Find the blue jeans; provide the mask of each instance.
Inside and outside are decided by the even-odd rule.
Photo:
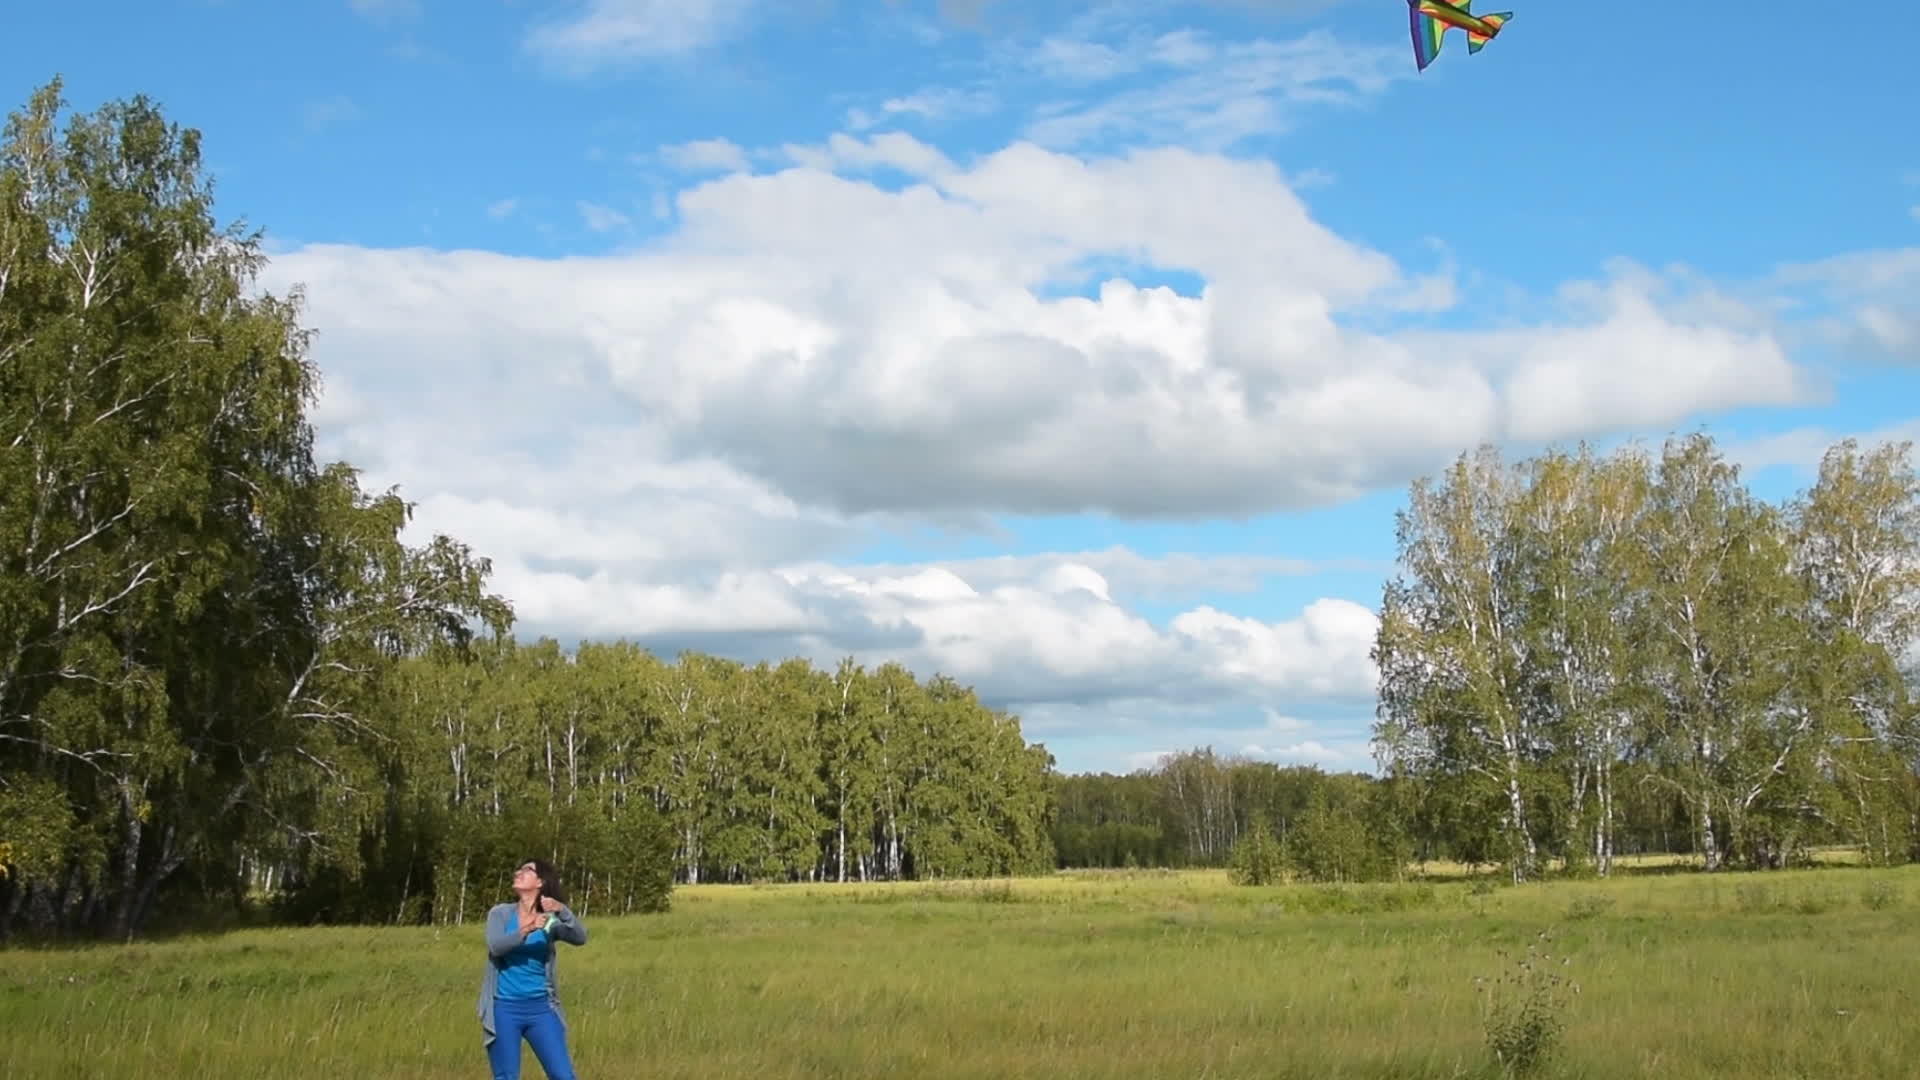
[[[495,1040],[487,1047],[494,1080],[519,1080],[522,1059],[521,1040],[525,1037],[549,1080],[576,1080],[566,1045],[564,1028],[548,999],[494,1001]]]

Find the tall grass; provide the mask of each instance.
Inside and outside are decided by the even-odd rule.
[[[1738,876],[1683,874],[1486,888],[1463,880],[1362,887],[1231,887],[1222,872],[1088,872],[1017,881],[680,888],[670,915],[589,920],[591,945],[563,952],[559,977],[582,1077],[1492,1077],[1502,1075],[1489,1043],[1501,1023],[1485,993],[1548,931],[1556,970],[1579,989],[1552,1004],[1556,1040],[1537,1075],[1570,1077],[1907,1076],[1920,1056],[1911,974],[1920,952],[1911,870],[1830,869]],[[149,944],[0,952],[0,1077],[469,1078],[486,1074],[473,1007],[484,956],[479,926],[252,930]]]

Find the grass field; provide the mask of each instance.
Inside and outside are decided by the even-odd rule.
[[[680,888],[670,915],[588,920],[592,943],[563,953],[559,975],[581,1078],[880,1077],[1496,1077],[1484,1009],[1533,943],[1578,987],[1557,1010],[1565,1035],[1538,1075],[1566,1077],[1904,1077],[1920,1069],[1915,968],[1920,956],[1920,870],[1839,868],[1756,875],[1636,874],[1610,880],[1497,887],[1483,878],[1373,887],[1231,887],[1222,873],[1108,872],[1006,882]],[[252,930],[132,946],[9,949],[0,955],[0,1076],[12,1078],[345,1077],[473,1078],[487,1075],[473,1010],[484,954],[479,927]],[[528,1053],[524,1077],[542,1075]]]

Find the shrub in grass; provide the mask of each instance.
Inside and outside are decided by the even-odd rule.
[[[1263,820],[1256,818],[1248,830],[1235,845],[1230,856],[1229,877],[1237,885],[1265,886],[1278,883],[1282,878],[1284,870],[1282,849]]]
[[[1543,931],[1503,973],[1494,979],[1475,979],[1484,1004],[1483,1021],[1487,1045],[1501,1071],[1516,1077],[1535,1073],[1550,1059],[1560,1043],[1565,1027],[1564,1014],[1579,987],[1566,974],[1568,958],[1554,956],[1548,949],[1550,937]]]

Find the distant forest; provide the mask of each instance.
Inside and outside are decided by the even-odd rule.
[[[1150,775],[1061,779],[1054,837],[1061,861],[1076,865],[1220,865],[1256,820],[1283,836],[1298,821],[1348,820],[1412,857],[1503,866],[1517,881],[1537,876],[1553,861],[1573,872],[1609,873],[1615,853],[1668,852],[1696,856],[1704,867],[1778,868],[1807,861],[1814,847],[1843,845],[1884,866],[1920,855],[1920,709],[1916,709],[1916,630],[1920,630],[1920,487],[1909,443],[1832,445],[1809,489],[1779,506],[1753,496],[1711,438],[1696,434],[1647,449],[1552,451],[1512,464],[1487,447],[1463,456],[1439,476],[1415,481],[1396,523],[1400,576],[1385,584],[1374,657],[1381,673],[1376,739],[1380,778],[1338,777],[1187,752]]]

